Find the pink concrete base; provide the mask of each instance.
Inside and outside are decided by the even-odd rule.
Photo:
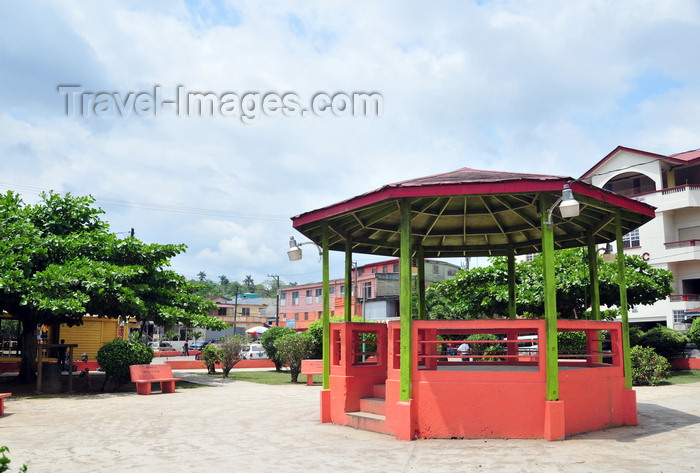
[[[393,424],[394,432],[397,439],[409,441],[417,438],[417,434],[414,428],[414,417],[412,411],[412,400],[407,401],[401,401],[388,408],[387,410],[392,412],[392,416],[395,420]]]
[[[637,409],[636,392],[632,389],[625,389],[623,393],[623,417],[624,425],[638,425]]]
[[[320,423],[328,423],[332,422],[331,417],[331,389],[323,389],[320,393],[320,402],[321,406],[320,413]]]
[[[544,431],[544,439],[549,441],[556,440],[563,440],[565,436],[565,416],[564,401],[545,401],[545,408]]]

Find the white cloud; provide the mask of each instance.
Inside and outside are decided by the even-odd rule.
[[[465,167],[578,175],[619,144],[667,154],[699,147],[700,64],[687,56],[687,45],[698,44],[700,13],[696,1],[551,2],[544,0],[476,2],[335,2],[331,7],[322,2],[187,1],[98,3],[76,0],[53,6],[30,2],[0,4],[0,169],[2,185],[29,193],[49,189],[96,195],[115,231],[134,229],[143,240],[187,244],[190,250],[174,260],[176,269],[193,276],[200,270],[234,279],[250,274],[260,281],[270,272],[301,282],[321,277],[315,257],[291,265],[284,254],[292,230],[288,217],[324,206],[396,181]],[[99,118],[65,117],[65,99],[55,88],[61,84],[81,84],[86,90],[123,93],[149,91],[158,83],[170,97],[178,86],[217,93],[294,92],[307,101],[316,92],[380,92],[385,100],[382,118],[262,118],[252,126],[233,118],[180,118],[165,114],[160,117]]]

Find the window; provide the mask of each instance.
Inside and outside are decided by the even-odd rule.
[[[395,263],[393,266],[393,271],[394,273],[398,273],[399,269],[398,270],[399,266],[398,263]]]
[[[640,243],[639,231],[640,230],[636,229],[631,232],[623,236],[622,241],[623,239],[623,247],[626,248],[638,247],[641,246]]]
[[[372,297],[372,286],[371,282],[364,282],[363,285],[363,299],[371,299]]]
[[[340,297],[344,297],[345,290],[345,286],[343,285],[341,285],[340,288]]]
[[[309,314],[310,313],[306,312],[304,314],[304,320],[308,320],[309,316]]]
[[[287,293],[282,292],[280,295],[280,306],[286,306],[286,297]]]
[[[375,267],[373,267],[371,271],[373,273],[371,274],[376,274],[377,272],[377,268]]]
[[[316,302],[317,303],[321,302],[322,294],[322,288],[318,288],[315,292]]]
[[[389,272],[388,271],[388,268],[385,264],[382,268],[382,272],[385,273]]]
[[[294,320],[299,320],[299,313],[295,313],[294,316]]]
[[[299,292],[297,291],[293,291],[292,294],[292,306],[299,305]]]
[[[683,310],[674,310],[672,311],[673,315],[673,322],[676,323],[683,323],[686,318],[685,311]]]
[[[335,286],[330,286],[329,289],[329,294],[333,295],[335,292]]]
[[[317,319],[321,319],[322,317],[322,311],[318,311],[317,314]]]
[[[306,304],[310,304],[313,302],[312,291],[313,290],[306,290],[305,297],[306,295]]]
[[[358,273],[359,275],[363,275],[364,273],[364,267],[360,267],[362,268],[358,268]]]
[[[528,254],[526,255],[525,256],[525,261],[530,262],[534,261],[535,255],[536,254]]]
[[[447,276],[450,277],[456,275],[457,270],[455,269],[448,269],[447,272]]]
[[[435,264],[433,266],[433,274],[439,274],[440,270],[440,269],[439,265]]]
[[[224,307],[219,307],[218,310],[218,315],[221,316],[225,316],[226,314],[226,308]]]
[[[251,315],[250,310],[250,308],[243,307],[242,309],[241,307],[241,315],[245,316],[249,316]]]

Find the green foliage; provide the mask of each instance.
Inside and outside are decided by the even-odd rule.
[[[207,368],[209,374],[216,374],[216,364],[220,364],[222,361],[222,349],[219,347],[211,344],[205,346],[201,351],[199,357],[204,361]]]
[[[471,355],[476,355],[501,354],[505,349],[503,345],[499,344],[475,343],[469,343]],[[499,339],[495,334],[472,334],[465,338],[469,341],[482,340],[486,340],[495,341]],[[494,361],[494,359],[486,359],[476,358],[476,361]]]
[[[172,326],[180,322],[190,327],[224,328],[221,320],[206,316],[215,305],[193,295],[194,286],[169,268],[170,259],[185,251],[185,245],[145,243],[135,238],[121,238],[110,231],[108,225],[101,217],[103,211],[93,207],[94,198],[43,192],[38,203],[31,205],[26,204],[12,191],[0,195],[0,307],[22,322],[22,362],[19,379],[31,383],[35,378],[36,341],[34,331],[37,325],[80,325],[85,314],[114,318],[127,314],[139,321],[152,321],[157,325]]]
[[[688,340],[696,345],[696,347],[700,348],[700,317],[695,317],[691,326],[687,334]]]
[[[323,328],[323,323],[322,319],[317,319],[310,324],[306,332],[311,336],[314,342],[308,358],[311,359],[322,359]],[[344,316],[334,316],[329,318],[329,323],[338,322],[344,322]],[[358,316],[351,316],[351,322],[363,322],[362,318]]]
[[[286,327],[272,327],[263,333],[260,338],[260,342],[268,357],[275,365],[276,371],[280,371],[284,363],[278,352],[275,342],[278,339],[286,335],[296,333],[292,328]]]
[[[314,342],[310,335],[305,333],[294,333],[285,335],[276,339],[274,344],[278,355],[282,362],[288,366],[290,370],[292,383],[298,383],[298,376],[301,371],[302,360],[307,359],[311,351],[312,346]]]
[[[9,453],[9,448],[5,446],[0,446],[0,455],[2,455],[0,458],[0,473],[4,472],[9,471],[11,460],[6,455],[6,453]],[[18,472],[25,472],[29,470],[26,464],[19,468]]]
[[[233,366],[241,360],[241,353],[246,344],[246,339],[241,335],[235,335],[231,336],[225,336],[220,339],[220,352],[223,375],[224,378],[227,378]]]
[[[669,328],[665,326],[657,326],[644,333],[639,344],[645,346],[654,348],[658,354],[666,358],[672,358],[677,356],[684,348],[688,342],[688,338],[680,332]]]
[[[97,356],[97,361],[108,376],[113,377],[115,381],[115,390],[120,383],[130,378],[130,373],[129,369],[130,365],[150,364],[154,356],[152,348],[137,341],[116,339],[103,345],[98,351]]]
[[[655,386],[660,384],[669,377],[671,368],[670,364],[666,358],[656,353],[653,348],[640,346],[634,346],[631,350],[632,383],[636,386],[642,386],[644,385]]]
[[[453,278],[431,285],[425,293],[429,319],[467,319],[504,317],[508,312],[507,258],[491,258],[491,266],[459,271]],[[590,303],[590,280],[587,253],[585,247],[555,251],[555,270],[557,289],[557,311],[562,318],[584,318]],[[651,304],[668,296],[671,292],[672,272],[652,267],[637,256],[625,256],[625,261],[628,303],[632,305]],[[517,263],[515,270],[517,310],[519,314],[529,314],[541,318],[544,313],[543,272],[542,256],[538,253],[533,261]],[[604,264],[598,255],[599,282],[601,305],[614,306],[619,305],[618,271],[616,264]]]
[[[560,353],[585,353],[586,347],[586,337],[585,332],[579,331],[573,332],[558,332],[558,348]]]
[[[641,341],[644,334],[644,331],[640,327],[636,326],[629,326],[629,333],[630,347],[641,345]]]

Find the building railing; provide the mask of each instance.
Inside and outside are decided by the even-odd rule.
[[[669,296],[669,298],[671,302],[695,302],[700,301],[700,295],[696,294],[673,294]]]
[[[692,239],[690,240],[684,240],[669,242],[664,243],[666,249],[672,249],[690,247],[699,246],[697,245],[700,240],[696,239]]]

